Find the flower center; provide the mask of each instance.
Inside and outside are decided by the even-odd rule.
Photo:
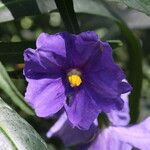
[[[73,69],[69,71],[67,75],[68,76],[68,80],[70,84],[71,87],[76,87],[80,86],[80,85],[82,82],[81,76],[81,72],[80,71],[76,69]]]

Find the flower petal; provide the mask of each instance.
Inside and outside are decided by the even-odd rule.
[[[91,75],[86,76],[85,80],[87,89],[92,96],[95,101],[99,107],[100,108],[101,106],[101,110],[105,111],[104,112],[112,110],[112,109],[117,110],[121,110],[123,107],[123,103],[124,103],[122,99],[121,98],[121,88],[119,88],[118,84],[120,85],[120,83],[118,83],[117,85],[117,80],[115,83],[111,83],[111,81],[110,80],[110,84],[105,83],[101,77],[97,76],[91,74]],[[130,88],[131,87],[127,82],[126,84],[128,84]],[[124,84],[126,87],[128,87],[125,84]],[[127,91],[129,90],[124,90]],[[124,89],[126,89],[125,87]]]
[[[95,140],[96,141],[90,142],[92,143],[88,146],[88,150],[99,150],[97,149],[104,150],[112,150],[113,147],[113,150],[131,150],[132,148],[131,146],[123,142],[119,141],[117,136],[112,132],[111,128],[107,128],[109,129],[103,129],[105,130],[101,132]]]
[[[61,115],[54,125],[50,128],[46,135],[47,135],[48,138],[51,138],[53,136],[58,135],[56,134],[60,131],[58,130],[62,130],[63,127],[67,120],[67,116],[66,113],[65,113],[61,114]]]
[[[129,127],[112,127],[112,131],[115,133],[118,138],[118,140],[123,141],[121,142],[127,143],[136,148],[143,150],[148,150],[150,146],[150,117],[148,118],[139,124]]]
[[[100,112],[96,109],[97,107],[95,103],[88,93],[82,88],[80,90],[74,91],[76,92],[72,97],[72,103],[71,105],[65,104],[65,108],[68,116],[69,121],[73,124],[73,126],[77,127],[81,129],[89,129],[89,128],[93,122],[97,117]]]
[[[31,78],[35,79],[47,77],[52,77],[59,76],[61,73],[61,69],[59,64],[63,62],[61,57],[57,55],[58,56],[54,56],[54,54],[49,53],[47,57],[43,52],[39,52],[39,50],[35,50],[30,48],[26,50],[25,49],[24,56],[25,64],[24,73],[27,78]],[[49,58],[49,59],[47,58],[48,56]]]
[[[37,49],[40,49],[48,53],[51,52],[53,52],[61,56],[66,57],[66,48],[65,41],[62,35],[64,33],[59,33],[52,35],[45,33],[41,33],[37,39],[36,43]]]
[[[98,52],[96,56],[91,62],[90,61],[88,66],[86,66],[86,70],[91,72],[96,73],[102,71],[104,71],[106,73],[108,70],[109,74],[110,75],[111,75],[113,79],[117,79],[121,81],[125,78],[125,76],[123,72],[118,65],[115,64],[112,54],[112,49],[108,43],[106,42],[100,42],[100,49],[99,54]],[[108,80],[107,82],[109,82]]]
[[[97,32],[91,31],[85,31],[87,32],[83,32],[76,36],[80,36],[79,37],[83,39],[81,40],[88,41],[95,41],[95,42],[99,41],[99,38],[97,34],[95,33]]]
[[[74,41],[75,45],[75,49],[72,49],[71,51],[73,55],[72,60],[73,58],[74,62],[75,67],[80,68],[84,67],[92,57],[93,60],[93,58],[99,50],[100,48],[100,42],[97,34],[94,32],[86,31],[88,32],[83,32],[80,34],[75,36]]]
[[[64,64],[61,66],[65,66],[63,65],[67,64],[66,69],[73,68],[74,66],[74,53],[73,53],[75,50],[75,41],[74,43],[75,36],[76,35],[65,32],[60,32],[62,33],[58,33],[53,35],[45,34],[47,33],[42,33],[38,38],[36,44],[38,49],[40,49],[48,54],[50,53],[54,53],[63,57],[64,59],[65,57],[65,61],[61,64]]]
[[[99,149],[104,150],[112,150],[112,146],[113,146],[113,150],[130,150],[133,148],[137,148],[141,150],[148,150],[150,146],[150,125],[149,127],[150,121],[150,117],[146,119],[146,120],[139,124],[129,127],[116,127],[110,126],[110,127],[105,129],[101,132],[100,132],[95,140],[90,143],[81,146],[78,150],[87,150],[85,149],[91,150],[95,150]]]
[[[113,96],[113,91],[111,94],[108,87],[108,89],[100,88],[101,85],[96,87],[95,85],[93,86],[90,85],[92,84],[86,84],[85,88],[86,90],[86,91],[91,98],[95,103],[97,107],[96,108],[100,111],[106,112],[107,113],[111,111],[112,110],[121,110],[123,107],[124,102],[123,101],[120,97],[114,94]]]
[[[85,68],[85,74],[87,77],[88,78],[92,80],[95,79],[96,82],[97,80],[98,79],[106,85],[108,86],[115,87],[114,91],[115,90],[119,87],[118,86],[122,81],[125,77],[124,73],[123,72],[114,62],[112,55],[112,50],[108,43],[106,42],[101,42],[100,47],[101,45],[101,51],[98,53],[97,54],[95,58],[90,62],[89,63]]]
[[[128,125],[128,124],[130,120],[129,107],[128,103],[129,97],[128,99],[129,92],[125,94],[122,94],[121,97],[124,102],[124,105],[122,110],[118,111],[119,110],[113,110],[109,113],[107,113],[109,119],[112,124],[112,125],[117,126],[124,126]]]
[[[37,116],[42,117],[46,117],[52,115],[60,110],[63,106],[63,105],[65,98],[64,86],[62,84],[61,78],[57,78],[59,79],[37,79],[39,80],[28,79],[28,85],[27,90],[25,96],[25,98],[30,105],[35,109]]]
[[[66,146],[70,146],[83,143],[86,142],[88,142],[95,134],[97,130],[97,125],[96,127],[93,123],[91,126],[89,130],[80,130],[77,128],[73,128],[67,119],[66,113],[63,113],[56,123],[51,127],[47,134],[48,137],[55,136],[59,136],[65,145]]]
[[[69,67],[76,68],[81,67],[86,64],[89,59],[99,51],[100,47],[100,43],[97,34],[94,32],[87,31],[89,32],[84,32],[78,35],[70,34],[66,32],[59,33],[52,35],[51,35],[44,33],[40,34],[40,35],[37,40],[36,44],[38,49],[39,49],[45,52],[52,52],[62,56],[62,57],[66,58],[67,65],[69,65]]]
[[[130,87],[129,83],[122,81],[123,80],[125,76],[123,72],[114,62],[112,56],[112,50],[109,45],[109,44],[102,42],[101,46],[103,50],[101,53],[99,52],[93,61],[86,66],[84,72],[84,78],[88,88],[90,88],[91,94],[95,95],[95,101],[96,99],[96,94],[98,98],[99,96],[99,100],[97,100],[97,102],[99,106],[103,103],[104,104],[106,104],[106,102],[114,108],[110,108],[112,109],[118,109],[118,110],[122,109],[123,105],[123,100],[120,98],[121,94],[131,91],[131,85]],[[111,109],[107,107],[109,111]],[[101,108],[104,109],[104,106]]]
[[[131,91],[132,89],[131,85],[127,82],[122,81],[118,86],[119,90],[119,93],[123,94]]]

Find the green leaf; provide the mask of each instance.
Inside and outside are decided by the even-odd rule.
[[[109,0],[107,1],[112,1],[119,2],[123,3],[132,8],[142,12],[150,16],[150,0]]]
[[[29,47],[34,48],[35,44],[35,42],[0,42],[0,60],[4,63],[11,63],[15,64],[17,63],[21,63],[25,62],[23,60],[23,51],[27,48]]]
[[[47,146],[46,144],[36,131],[35,131],[31,125],[30,125],[22,118],[12,109],[0,98],[0,147],[9,150],[47,150]]]
[[[0,61],[0,89],[2,89],[11,99],[19,108],[25,112],[30,115],[34,115],[34,113],[32,109],[26,104],[22,95],[15,86],[9,77],[4,67]]]

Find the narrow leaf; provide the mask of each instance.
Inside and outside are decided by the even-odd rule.
[[[2,89],[12,100],[19,108],[25,112],[30,115],[34,115],[34,113],[32,109],[26,104],[22,95],[15,86],[9,77],[4,67],[0,61],[0,89]]]

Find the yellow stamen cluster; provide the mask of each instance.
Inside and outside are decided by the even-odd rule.
[[[68,76],[68,80],[69,82],[71,87],[75,87],[79,86],[82,82],[81,77],[78,75],[76,75],[72,74],[74,75],[70,75]]]

